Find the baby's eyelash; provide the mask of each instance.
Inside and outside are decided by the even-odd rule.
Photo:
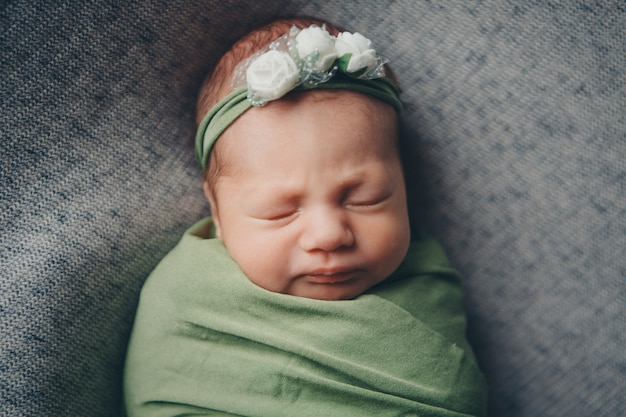
[[[278,221],[286,219],[294,215],[296,213],[287,213],[283,214],[275,215],[272,216],[267,218],[266,220],[274,221]]]
[[[347,198],[344,204],[351,206],[366,207],[375,206],[387,200],[390,196],[390,194],[386,193],[383,195],[378,195],[374,197],[361,199],[359,198]]]
[[[298,212],[298,211],[299,210],[296,209],[292,210],[281,212],[274,213],[272,214],[259,217],[259,219],[271,222],[277,222],[286,221],[290,219],[295,216]]]
[[[374,207],[380,204],[386,200],[384,199],[377,200],[379,199],[376,200],[351,202],[350,201],[347,205],[352,207],[356,207],[365,208]]]

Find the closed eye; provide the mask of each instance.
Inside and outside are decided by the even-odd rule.
[[[376,208],[391,198],[394,193],[395,187],[395,183],[390,176],[378,176],[374,178],[361,178],[344,188],[341,197],[342,204],[346,207],[363,209]]]
[[[271,221],[279,221],[288,219],[296,215],[297,211],[292,211],[294,212],[282,213],[273,215],[266,218],[266,220]]]
[[[271,212],[266,213],[259,215],[253,216],[254,219],[270,222],[280,223],[281,222],[287,222],[291,220],[296,217],[299,212],[299,209],[290,209],[290,210]]]
[[[348,207],[363,208],[374,208],[379,206],[384,203],[387,199],[383,199],[381,200],[362,202],[356,202],[348,204]]]
[[[349,207],[366,208],[372,208],[377,207],[387,201],[391,197],[391,193],[384,193],[372,197],[362,198],[358,196],[352,197],[346,200],[345,205]]]

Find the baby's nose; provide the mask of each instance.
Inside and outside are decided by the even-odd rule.
[[[302,232],[300,238],[300,244],[303,250],[308,251],[312,251],[319,250],[328,252],[343,248],[353,246],[355,238],[346,214],[339,209],[331,209],[325,208],[312,211],[308,215]]]

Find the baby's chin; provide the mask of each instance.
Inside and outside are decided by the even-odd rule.
[[[271,292],[304,298],[330,301],[339,300],[349,300],[354,299],[385,280],[388,275],[378,271],[357,268],[343,271],[333,272],[322,271],[290,277],[274,277],[270,280],[266,279],[270,274],[262,274],[262,279],[252,274],[246,274],[249,280],[257,286]]]

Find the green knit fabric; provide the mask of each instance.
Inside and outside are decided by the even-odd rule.
[[[189,229],[180,242],[152,273],[143,288],[128,353],[125,374],[126,405],[129,417],[238,415],[243,416],[484,416],[486,411],[486,385],[465,337],[465,317],[462,309],[460,281],[436,241],[425,234],[418,233],[403,264],[385,282],[353,300],[341,301],[322,301],[269,292],[250,282],[230,257],[220,239],[211,238],[211,219],[205,219]]]

